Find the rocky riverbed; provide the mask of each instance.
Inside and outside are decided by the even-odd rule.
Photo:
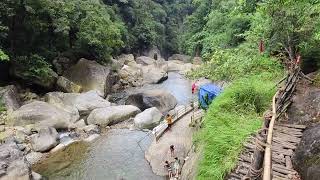
[[[153,129],[162,119],[162,115],[172,109],[178,104],[184,104],[189,102],[191,98],[189,91],[191,83],[180,75],[195,67],[190,63],[174,60],[169,63],[161,59],[157,61],[149,57],[134,58],[133,55],[122,55],[113,61],[114,70],[107,67],[85,59],[81,59],[77,62],[58,66],[60,61],[56,63],[59,73],[56,83],[57,91],[39,95],[29,90],[12,85],[0,88],[0,96],[7,110],[0,113],[0,155],[1,161],[0,178],[14,178],[25,177],[25,179],[40,179],[38,172],[51,179],[57,178],[82,179],[90,174],[93,179],[98,179],[109,176],[113,179],[122,178],[137,179],[138,176],[144,176],[148,179],[163,179],[152,173],[151,169],[144,158],[144,150],[149,144],[147,132],[141,131],[143,129]],[[130,93],[125,96],[123,104],[116,101],[107,101],[111,98],[106,96],[123,90]],[[127,163],[128,156],[134,159]],[[168,73],[168,69],[178,73]],[[31,170],[29,163],[33,165]],[[65,58],[62,62],[66,62]]]

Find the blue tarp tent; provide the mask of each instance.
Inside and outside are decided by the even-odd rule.
[[[210,83],[211,84],[207,84],[203,85],[199,88],[198,95],[199,104],[201,108],[206,109],[208,108],[214,98],[220,94],[222,90],[221,89],[220,87]]]

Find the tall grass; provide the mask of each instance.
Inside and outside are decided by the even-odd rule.
[[[243,147],[243,144],[249,135],[256,132],[260,128],[262,123],[261,118],[262,113],[266,110],[271,102],[272,97],[276,90],[274,86],[277,78],[277,75],[270,73],[263,73],[261,74],[243,78],[236,80],[218,97],[214,100],[205,116],[203,129],[198,133],[196,134],[194,139],[196,143],[202,143],[204,150],[203,158],[200,162],[198,169],[197,179],[204,180],[218,180],[223,179],[225,175],[233,169],[237,163],[237,159]]]

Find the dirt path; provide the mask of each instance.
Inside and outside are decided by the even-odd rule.
[[[145,154],[146,159],[148,160],[151,166],[154,173],[158,175],[163,176],[168,175],[164,167],[164,163],[167,159],[169,162],[173,162],[175,157],[178,157],[181,162],[183,161],[192,147],[192,137],[194,129],[189,126],[191,119],[192,113],[189,113],[173,125],[171,129],[166,132],[162,136],[157,142],[154,140]],[[175,146],[175,156],[171,157],[169,148],[171,144]]]

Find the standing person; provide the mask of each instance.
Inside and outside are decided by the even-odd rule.
[[[165,165],[164,166],[168,173],[169,180],[170,179],[173,177],[172,171],[172,168],[169,162],[167,161],[165,161]]]
[[[192,105],[190,106],[194,107],[194,103],[195,97],[194,96],[196,92],[197,88],[196,82],[197,84],[198,80],[196,80],[192,85],[191,89],[192,91],[192,98],[191,103]]]
[[[171,157],[174,157],[174,152],[175,150],[174,145],[171,145],[170,147],[170,151]]]
[[[176,178],[178,178],[180,174],[180,163],[178,158],[177,157],[173,158],[175,159],[173,167],[174,169],[174,174]]]
[[[191,88],[192,90],[192,94],[195,94],[197,86],[196,87],[196,83],[197,81],[193,83]]]
[[[172,116],[169,114],[167,114],[166,117],[167,124],[168,126],[168,130],[170,130],[173,123]]]

